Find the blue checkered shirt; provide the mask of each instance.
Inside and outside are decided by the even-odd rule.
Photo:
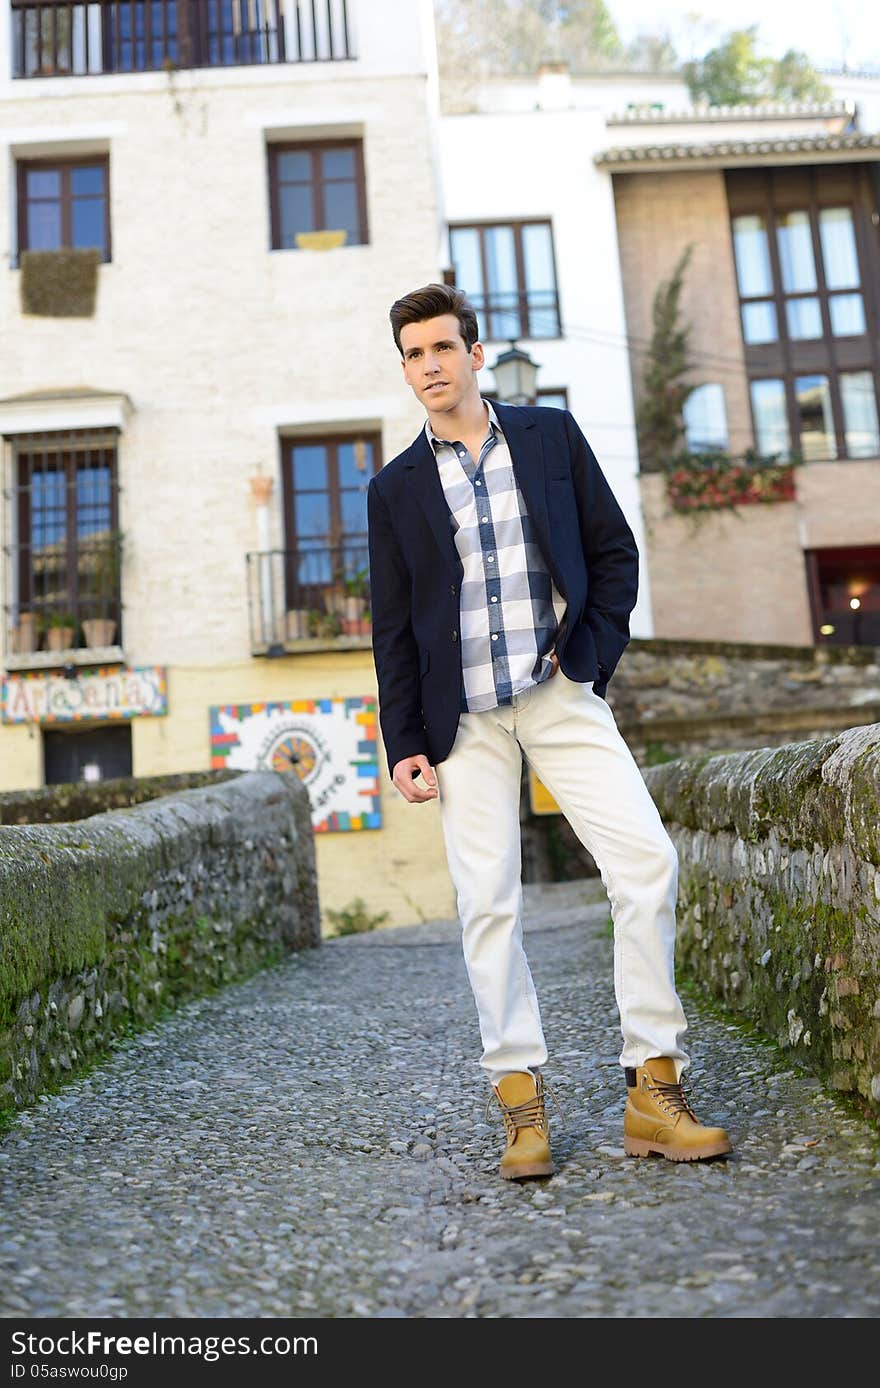
[[[460,635],[462,666],[461,712],[476,712],[511,703],[513,696],[547,679],[553,672],[551,658],[566,609],[566,600],[556,588],[536,542],[533,527],[513,469],[509,448],[491,403],[487,401],[489,427],[476,464],[462,441],[439,440],[426,420],[426,434],[432,446],[454,530],[454,541],[463,565],[460,608]]]

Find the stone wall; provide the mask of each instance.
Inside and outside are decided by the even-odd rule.
[[[152,1021],[165,1007],[212,989],[284,957],[289,950],[320,944],[314,846],[307,793],[298,777],[274,773],[249,773],[222,784],[175,794],[129,809],[103,813],[77,823],[0,828],[0,1115],[85,1066],[126,1031]]]
[[[616,720],[640,764],[647,765],[712,749],[729,750],[782,744],[880,720],[880,648],[866,647],[761,644],[729,641],[635,638],[625,651],[607,692]]]
[[[96,783],[71,782],[32,789],[0,792],[0,824],[10,825],[73,822],[110,810],[128,808],[174,792],[222,783],[241,773],[230,771],[201,771],[146,777],[130,777],[104,780]]]
[[[646,768],[684,756],[785,744],[880,720],[880,649],[869,647],[797,646],[653,638],[631,640],[608,688],[608,700],[620,729],[639,764]],[[561,814],[533,816],[523,795],[523,869],[526,882],[569,880],[597,873],[593,859]]]
[[[859,1094],[880,1111],[880,723],[786,746],[677,761],[647,770],[646,781],[678,849],[680,862],[678,959],[685,970],[732,1009],[743,1012],[838,1088]]]

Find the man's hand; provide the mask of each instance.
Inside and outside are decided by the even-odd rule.
[[[555,651],[553,651],[550,656],[552,667],[550,678],[554,676],[559,667],[559,660]]]
[[[438,794],[435,775],[426,757],[420,754],[399,761],[394,768],[392,778],[393,783],[407,801],[411,803],[419,803],[436,798]],[[419,772],[425,780],[424,788],[417,785],[414,778]]]

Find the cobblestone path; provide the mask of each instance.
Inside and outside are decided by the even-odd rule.
[[[768,1043],[686,998],[698,1113],[729,1128],[736,1149],[731,1159],[692,1165],[625,1159],[622,1150],[623,1087],[606,906],[591,882],[527,889],[527,939],[551,1053],[545,1073],[565,1112],[565,1126],[550,1105],[558,1175],[548,1181],[509,1185],[496,1175],[503,1139],[496,1109],[484,1120],[487,1087],[477,1064],[479,1037],[454,923],[434,923],[330,942],[213,998],[188,1005],[160,1027],[126,1043],[92,1074],[22,1115],[0,1141],[0,1312],[3,1316],[678,1317],[867,1317],[880,1311],[880,1164],[876,1132]]]

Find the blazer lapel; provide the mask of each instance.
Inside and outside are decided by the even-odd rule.
[[[546,559],[550,556],[549,528],[545,473],[541,432],[535,426],[535,421],[518,407],[505,405],[493,400],[492,404],[507,440],[515,476],[534,527],[539,545]]]
[[[446,500],[432,448],[423,429],[412,445],[405,465],[411,489],[423,511],[434,534],[443,558],[459,580],[463,575],[463,567],[454,542],[451,515]]]

